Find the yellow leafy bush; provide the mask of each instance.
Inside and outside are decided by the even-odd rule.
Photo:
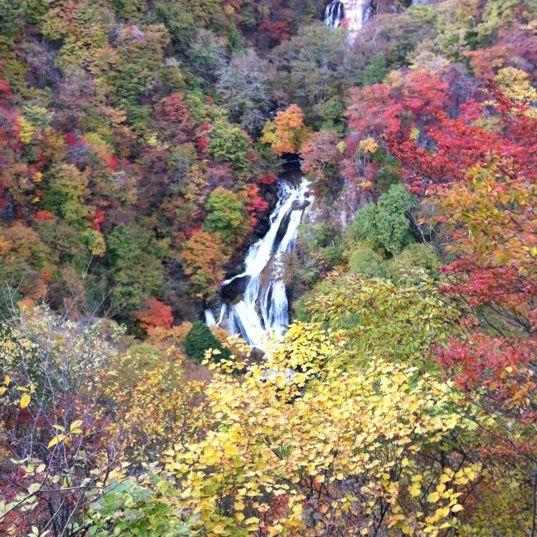
[[[455,526],[462,507],[459,502],[464,486],[456,477],[462,470],[470,482],[480,470],[449,449],[449,436],[471,432],[477,419],[452,386],[401,362],[393,363],[375,356],[364,366],[344,355],[341,339],[318,324],[294,324],[281,345],[276,346],[264,363],[250,366],[241,378],[229,372],[226,365],[219,366],[207,389],[208,413],[214,422],[206,436],[197,442],[182,442],[166,453],[167,470],[174,473],[182,489],[182,506],[198,518],[198,525],[211,535],[321,535],[330,530],[366,535],[377,526],[408,535],[439,535],[440,529]],[[441,453],[444,459],[443,467],[436,463],[434,453]],[[454,404],[464,411],[454,413]]]

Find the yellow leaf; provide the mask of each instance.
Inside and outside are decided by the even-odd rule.
[[[77,434],[81,432],[80,427],[82,424],[83,423],[82,420],[74,420],[70,425],[70,431]]]
[[[7,389],[6,387],[0,387],[0,396],[4,394],[5,392],[6,394]]]
[[[455,504],[451,509],[452,512],[456,513],[462,511],[464,509],[462,505],[458,504]]]
[[[53,447],[59,443],[64,440],[65,436],[66,435],[60,434],[52,438],[48,445],[48,447],[49,449]]]
[[[4,384],[5,386],[9,386],[11,382],[11,377],[9,375],[5,375],[4,380]]]
[[[428,502],[432,503],[436,503],[439,499],[439,493],[437,492],[432,492],[434,493],[430,493],[427,498]]]
[[[31,396],[27,394],[23,396],[20,401],[20,408],[22,409],[27,408],[31,401]]]

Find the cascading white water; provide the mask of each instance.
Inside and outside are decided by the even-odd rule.
[[[269,333],[279,337],[283,336],[289,324],[288,301],[281,265],[285,254],[293,251],[298,233],[298,228],[306,208],[309,195],[309,182],[304,178],[298,186],[285,182],[281,182],[279,200],[270,218],[270,226],[266,235],[251,246],[245,259],[245,271],[223,283],[222,289],[239,279],[248,278],[247,283],[241,300],[230,306],[223,304],[218,324],[227,324],[227,329],[231,334],[240,335],[251,345],[264,350]],[[206,312],[207,325],[213,322],[214,316],[211,312]]]
[[[326,7],[324,15],[324,22],[327,27],[338,28],[345,20],[345,25],[351,37],[362,28],[363,24],[368,21],[371,15],[371,0],[331,0]]]
[[[345,16],[344,3],[340,0],[331,0],[325,9],[324,17],[324,21],[325,25],[329,27],[336,28],[340,26]]]
[[[217,324],[216,321],[215,317],[213,313],[210,309],[206,309],[208,310],[205,310],[205,322],[209,327]]]

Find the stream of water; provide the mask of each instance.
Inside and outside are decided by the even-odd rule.
[[[288,328],[289,320],[289,305],[283,271],[283,261],[286,254],[294,251],[299,225],[309,204],[309,183],[304,177],[299,184],[295,185],[285,181],[280,181],[278,201],[270,217],[270,226],[266,234],[249,248],[245,260],[245,271],[222,283],[221,291],[233,284],[241,283],[244,287],[241,299],[235,303],[222,305],[218,320],[210,309],[204,313],[207,325],[221,324],[233,335],[239,335],[249,344],[262,350],[266,348],[267,337],[282,337]]]

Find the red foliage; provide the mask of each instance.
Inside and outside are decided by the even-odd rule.
[[[6,98],[11,96],[11,87],[9,81],[8,81],[4,79],[0,76],[0,98]],[[3,68],[3,62],[0,62],[0,70],[4,69]]]
[[[38,210],[35,216],[37,220],[50,221],[51,221],[55,219],[55,215],[49,211],[45,210]]]
[[[436,151],[432,152],[417,140],[408,139],[402,140],[397,137],[387,137],[387,143],[390,150],[402,164],[404,177],[411,185],[414,191],[424,191],[433,184],[446,183],[462,180],[469,168],[478,165],[486,166],[493,156],[507,159],[514,168],[516,174],[524,174],[528,179],[537,180],[537,155],[529,149],[531,140],[537,140],[537,121],[525,115],[524,111],[507,102],[500,95],[495,95],[498,104],[496,111],[499,115],[496,129],[490,130],[476,121],[487,113],[482,104],[473,101],[465,104],[457,118],[452,119],[443,111],[437,111],[435,123],[427,126],[424,130],[429,145],[433,145]]]
[[[170,329],[173,323],[173,315],[171,307],[154,298],[149,298],[146,303],[146,310],[139,313],[137,317],[140,322],[141,327],[146,330],[149,330],[153,328],[161,328]]]
[[[260,31],[270,39],[274,41],[276,45],[277,44],[290,39],[290,33],[289,28],[286,22],[278,21],[274,22],[264,19],[260,26]]]
[[[323,189],[331,187],[336,181],[338,174],[338,168],[341,155],[337,147],[339,137],[335,133],[328,131],[321,131],[316,133],[311,134],[302,145],[300,149],[300,156],[302,160],[302,169],[307,176],[315,181],[315,185],[317,189]]]
[[[177,144],[187,142],[191,137],[194,126],[190,117],[190,112],[182,94],[179,92],[175,92],[164,98],[155,105],[154,116],[156,120],[156,125],[158,133],[163,139]]]
[[[74,145],[76,144],[78,140],[77,136],[73,133],[69,132],[64,135],[64,139],[66,143],[70,145]]]
[[[99,231],[100,231],[102,223],[105,221],[105,215],[103,211],[96,207],[95,212],[91,222],[91,226],[94,230]]]
[[[416,70],[402,76],[400,80],[391,84],[377,84],[360,89],[356,89],[351,92],[351,104],[346,114],[353,137],[350,141],[370,136],[385,136],[391,138],[400,138],[408,135],[411,128],[417,125],[422,125],[432,122],[441,111],[448,98],[448,85],[438,75],[422,70]],[[356,149],[355,143],[349,150]]]
[[[537,77],[537,40],[532,29],[526,25],[515,25],[499,29],[497,41],[492,47],[468,52],[464,55],[470,58],[470,62],[476,76],[486,81],[492,80],[499,69],[506,67],[522,68],[534,78]]]
[[[119,162],[117,156],[113,155],[110,155],[108,158],[107,167],[112,171],[117,171],[119,164]]]
[[[196,144],[196,148],[199,154],[203,154],[207,152],[209,146],[209,142],[207,137],[203,136],[197,139]]]
[[[255,225],[260,214],[264,213],[269,207],[269,203],[260,196],[259,195],[259,187],[254,184],[249,185],[247,193],[248,202],[246,206],[246,209],[250,217],[249,219],[249,223],[252,227]]]
[[[259,184],[268,185],[274,184],[277,180],[277,175],[267,174],[260,178],[258,181]]]
[[[535,426],[537,422],[537,385],[532,369],[537,357],[537,344],[535,340],[512,340],[498,337],[494,338],[478,333],[473,335],[466,341],[453,340],[448,348],[438,350],[438,361],[445,372],[454,379],[458,387],[470,392],[479,391],[482,395],[482,402],[486,403],[488,412],[503,414],[515,419],[523,426]],[[528,446],[523,437],[515,441],[514,437],[502,439],[497,437],[488,450],[489,455],[498,454],[497,449],[504,455],[514,455],[521,452],[528,453]],[[533,443],[530,451],[535,454],[537,446]]]

